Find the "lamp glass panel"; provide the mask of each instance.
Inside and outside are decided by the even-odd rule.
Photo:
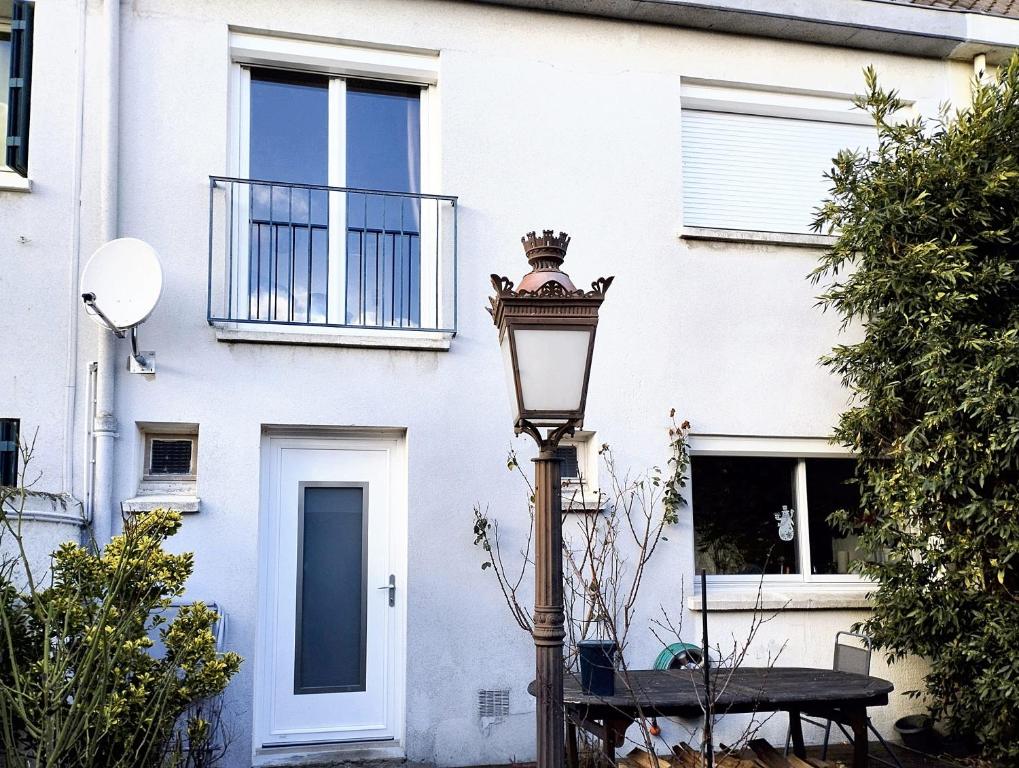
[[[524,410],[566,412],[580,410],[591,338],[591,328],[566,329],[557,327],[544,329],[514,329],[520,383]]]
[[[500,346],[504,363],[504,369],[507,385],[507,390],[510,398],[512,414],[512,419],[514,423],[519,419],[520,413],[520,405],[518,401],[515,380],[512,353],[510,339],[511,335],[511,331],[507,330],[502,336]]]

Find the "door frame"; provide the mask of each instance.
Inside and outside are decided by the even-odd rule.
[[[386,746],[398,746],[402,753],[406,722],[407,556],[407,472],[406,431],[398,428],[358,429],[262,426],[260,454],[258,533],[258,565],[252,720],[252,756],[267,749],[305,751],[307,747]],[[384,740],[350,740],[310,741],[265,745],[262,740],[269,731],[272,694],[264,684],[268,661],[273,651],[274,634],[269,622],[274,610],[272,585],[278,584],[277,562],[270,562],[271,541],[267,533],[270,529],[271,463],[274,459],[273,444],[278,441],[299,441],[304,448],[333,448],[339,444],[350,450],[383,450],[388,454],[390,491],[390,535],[389,548],[390,570],[395,576],[397,585],[393,618],[395,624],[392,674],[393,738]]]

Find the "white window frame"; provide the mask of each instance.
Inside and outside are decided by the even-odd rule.
[[[562,439],[559,444],[573,446],[577,449],[577,461],[580,478],[563,478],[561,494],[564,512],[600,511],[602,507],[600,496],[600,487],[598,482],[599,456],[595,441],[595,431],[577,431],[573,436]]]
[[[137,449],[138,482],[135,496],[120,501],[122,511],[128,513],[138,513],[160,508],[169,508],[185,513],[198,513],[201,508],[201,501],[197,494],[199,435],[199,424],[187,422],[136,422],[137,432]],[[185,475],[153,475],[148,472],[151,453],[151,443],[152,439],[186,439],[192,441],[192,473]]]
[[[249,179],[250,71],[252,67],[319,74],[329,77],[328,110],[328,186],[346,186],[346,79],[374,80],[421,86],[420,111],[420,181],[422,190],[440,190],[438,51],[318,41],[232,30],[229,37],[231,63],[229,121],[230,146],[227,176]],[[330,278],[328,316],[334,322],[346,319],[346,237],[330,237],[327,261]],[[446,286],[435,284],[438,234],[431,217],[421,216],[420,296],[445,296]],[[273,326],[268,334],[301,334],[405,336],[411,334],[429,347],[431,334],[396,329],[373,332],[365,329],[297,325]],[[239,257],[233,266],[234,306],[247,306],[248,260]],[[248,229],[240,224],[246,217],[246,196],[241,197],[232,236],[238,253],[247,253]],[[421,300],[421,327],[444,327],[451,319],[443,317],[443,302],[436,308]],[[329,211],[330,226],[345,229],[345,207],[342,193],[330,194]]]
[[[683,111],[704,111],[839,123],[853,125],[871,126],[873,122],[868,114],[853,107],[853,94],[830,91],[821,91],[683,77],[681,81],[680,97],[681,119]],[[716,240],[790,246],[823,248],[833,244],[835,237],[821,234],[767,231],[706,226],[687,226],[684,222],[679,237],[688,240]]]
[[[867,592],[873,588],[873,581],[858,574],[811,574],[810,563],[809,510],[807,499],[807,481],[805,459],[816,458],[855,458],[854,454],[843,447],[832,443],[828,438],[806,437],[772,437],[716,435],[695,435],[690,437],[689,448],[692,459],[701,456],[794,458],[799,460],[795,469],[794,525],[800,574],[735,575],[707,574],[709,598],[713,590],[752,593],[761,583],[766,588],[779,588],[783,591],[809,592],[826,591]],[[688,485],[691,518],[690,527],[691,556],[696,559],[696,536],[691,515],[696,506],[696,473],[691,470]],[[695,579],[695,594],[700,594],[699,579]]]

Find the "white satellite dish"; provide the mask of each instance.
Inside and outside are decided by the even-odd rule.
[[[80,291],[87,311],[98,324],[123,337],[127,329],[131,331],[133,353],[129,361],[129,369],[133,372],[154,373],[153,352],[138,353],[136,327],[147,319],[157,304],[162,291],[163,277],[161,265],[155,250],[144,241],[134,238],[120,238],[108,242],[96,250],[86,263],[80,281]]]
[[[86,264],[81,277],[80,290],[82,294],[92,294],[94,298],[89,312],[99,324],[107,327],[111,325],[120,330],[129,329],[141,323],[151,314],[161,295],[163,279],[162,269],[156,252],[150,245],[136,238],[120,238],[108,242],[95,251]]]

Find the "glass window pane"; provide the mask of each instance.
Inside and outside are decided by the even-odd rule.
[[[783,507],[794,510],[796,458],[695,456],[691,459],[691,487],[697,569],[705,568],[709,574],[796,574],[799,570],[795,536],[786,541],[791,532],[782,517]]]
[[[366,651],[365,647],[366,617],[365,549],[367,524],[364,487],[345,487],[304,486],[300,517],[300,555],[298,565],[297,643],[295,657],[295,694],[365,690]]]
[[[324,322],[327,287],[323,268],[328,252],[328,193],[323,190],[311,190],[268,184],[251,186],[250,206],[251,228],[249,243],[249,319],[291,322]],[[251,73],[249,177],[259,180],[324,185],[328,180],[328,77],[253,69]]]
[[[404,192],[418,192],[420,184],[420,88],[350,80],[347,84],[347,187]],[[381,217],[382,201],[375,201],[375,210],[368,215]]]
[[[420,325],[420,261],[421,203],[419,199],[388,195],[350,193],[347,202],[347,323],[393,327],[415,327]],[[347,120],[346,183],[348,187],[380,191],[417,193],[420,189],[420,87],[348,80],[346,110]]]
[[[249,166],[252,179],[319,184],[327,183],[328,159],[328,79],[324,77],[253,69],[251,73],[250,106],[250,153]]]
[[[0,140],[0,147],[6,147],[6,138],[8,111],[9,87],[10,43],[10,34],[0,31]],[[0,167],[4,166],[2,153],[0,155]],[[0,4],[0,16],[3,16],[2,4]]]
[[[858,535],[852,533],[844,536],[828,524],[827,519],[833,512],[844,509],[850,510],[857,509],[860,503],[859,489],[854,479],[857,462],[853,459],[807,459],[806,464],[811,570],[814,574],[844,574],[850,572],[849,567],[852,561],[859,559],[871,559],[870,555],[858,547]]]

